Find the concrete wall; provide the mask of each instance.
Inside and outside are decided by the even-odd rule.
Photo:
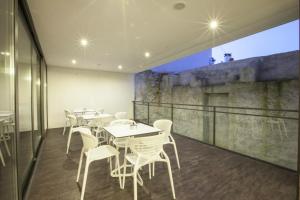
[[[135,99],[139,101],[162,102],[207,105],[238,107],[247,107],[269,109],[298,109],[298,81],[299,51],[242,60],[228,63],[224,63],[175,74],[164,74],[148,71],[140,73],[135,76]],[[228,108],[217,108],[216,121],[216,145],[296,170],[298,120],[280,119],[275,117],[297,117],[297,113],[268,111],[247,110]],[[212,143],[213,123],[213,113],[207,111],[207,107],[195,107],[203,111],[198,111],[178,109],[174,109],[174,132],[205,142]],[[158,118],[171,118],[171,108],[150,107],[151,123]],[[147,110],[145,106],[140,105],[136,107],[138,119],[145,120],[147,116]],[[219,112],[231,112],[247,114],[268,115],[275,116],[270,118],[231,114]],[[188,106],[175,106],[182,108],[196,108]]]
[[[86,108],[99,109],[103,108],[105,112],[114,114],[115,112],[122,111],[128,112],[130,117],[132,116],[132,101],[134,97],[134,78],[132,74],[108,72],[100,71],[75,69],[49,66],[48,69],[48,112],[49,128],[63,127],[65,119],[64,118],[64,109],[69,109],[71,110],[81,108]]]

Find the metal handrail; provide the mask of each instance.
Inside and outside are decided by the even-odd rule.
[[[293,120],[298,120],[298,117],[290,117],[271,115],[252,114],[250,113],[233,112],[225,111],[218,111],[217,108],[225,108],[232,109],[236,108],[238,109],[243,108],[243,110],[249,109],[246,107],[236,107],[216,106],[207,106],[201,105],[201,107],[213,108],[211,109],[213,110],[209,110],[190,108],[174,107],[174,105],[188,105],[195,106],[192,104],[176,104],[170,103],[170,106],[163,106],[159,104],[167,105],[166,104],[168,103],[158,103],[154,102],[156,105],[151,105],[152,102],[145,102],[142,104],[136,104],[136,102],[140,103],[140,101],[134,101],[132,102],[136,105],[141,105],[150,106],[146,109],[149,111],[151,106],[152,107],[156,107],[171,108],[171,112],[173,112],[173,109],[178,109],[194,111],[199,111],[215,113],[230,114],[239,115],[252,116],[270,118],[286,119]],[[292,110],[282,109],[283,110],[275,109],[265,109],[253,108],[249,108],[250,110],[263,111],[267,111],[286,112],[291,112],[295,113],[299,111],[296,110]]]
[[[199,111],[212,113],[213,123],[213,131],[212,140],[213,138],[212,144],[207,144],[218,147],[216,144],[216,117],[217,113],[227,114],[240,115],[260,117],[271,118],[282,119],[295,120],[299,120],[298,115],[298,110],[286,109],[270,109],[262,108],[244,107],[222,106],[207,105],[191,104],[171,103],[167,103],[139,101],[133,101],[133,108],[134,120],[139,120],[136,117],[136,105],[142,105],[147,107],[147,119],[143,119],[148,124],[150,124],[150,111],[151,113],[150,107],[155,107],[170,108],[170,117],[173,122],[174,120],[174,109],[183,110]],[[264,113],[273,112],[281,112],[293,114],[297,114],[297,117],[293,117],[279,116],[273,113],[274,115],[263,114],[253,113],[231,112],[217,109],[230,109],[243,110],[248,111],[246,110],[257,111],[263,111]],[[270,162],[265,161],[258,158],[252,157],[253,159],[260,160],[268,163]],[[282,166],[272,163],[269,164],[272,164],[280,167],[287,168]],[[251,157],[248,154],[244,156]],[[181,106],[187,106],[185,107],[179,107]],[[195,108],[200,107],[202,108]]]
[[[240,109],[253,110],[270,111],[287,112],[298,112],[298,110],[290,109],[274,109],[262,108],[248,107],[244,107],[226,106],[209,105],[193,104],[189,104],[175,103],[157,102],[153,102],[139,101],[135,101],[135,100],[132,102],[138,103],[142,103],[147,105],[148,103],[151,104],[162,104],[162,105],[166,104],[171,105],[188,106],[192,106],[209,107],[223,108],[236,109]]]

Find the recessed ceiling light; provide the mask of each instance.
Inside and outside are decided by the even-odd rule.
[[[73,58],[71,62],[73,63],[71,64],[76,64],[78,62],[74,59]]]
[[[218,26],[219,24],[217,20],[211,20],[209,24],[209,27],[213,30],[215,30]]]
[[[80,40],[80,44],[85,47],[86,45],[87,47],[88,43],[87,39],[84,38]]]
[[[123,66],[122,65],[118,65],[118,69],[121,70],[123,69]]]
[[[8,52],[0,52],[1,55],[6,56],[10,56],[10,53]]]
[[[174,4],[173,8],[176,10],[183,10],[186,6],[187,5],[183,2],[178,2]]]
[[[152,55],[148,52],[145,52],[144,55],[147,59],[148,58]]]

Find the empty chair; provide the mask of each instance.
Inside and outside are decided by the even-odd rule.
[[[164,133],[158,135],[152,136],[133,138],[128,138],[128,145],[132,153],[126,154],[125,157],[124,169],[123,178],[123,182],[122,186],[124,189],[126,176],[133,176],[134,196],[134,200],[137,200],[137,191],[138,173],[139,169],[146,165],[156,162],[166,162],[167,164],[169,176],[173,197],[175,200],[175,193],[171,168],[170,161],[167,155],[163,150],[164,138],[166,137]],[[126,171],[127,163],[128,162],[133,165],[133,172],[128,174]]]
[[[159,120],[157,120],[153,123],[153,127],[160,129],[165,135],[166,136],[164,140],[165,141],[164,144],[172,144],[174,149],[177,162],[178,168],[180,169],[179,157],[178,156],[177,147],[174,139],[171,134],[172,122],[171,120],[163,119]]]
[[[118,119],[128,119],[128,115],[127,112],[118,112],[116,113],[115,114],[115,118]]]
[[[107,140],[107,139],[103,129],[104,125],[104,120],[101,118],[94,118],[96,119],[92,119],[89,123],[88,121],[87,127],[90,128],[91,132],[97,137],[100,143],[108,141]]]
[[[69,120],[68,115],[71,115],[72,114],[70,110],[66,109],[64,110],[65,118],[65,122],[63,132],[63,136],[65,133],[66,127],[70,126],[69,125]]]
[[[12,156],[11,155],[8,144],[7,143],[8,140],[10,140],[10,136],[7,134],[11,133],[9,131],[11,125],[9,124],[12,123],[8,120],[2,120],[4,121],[0,121],[0,145],[3,142],[8,156]],[[1,150],[1,147],[0,149],[0,158],[3,166],[5,166],[6,165],[3,154]]]
[[[92,135],[90,130],[87,128],[78,127],[80,128],[76,128],[76,131],[80,132],[81,137],[83,142],[83,147],[81,152],[78,170],[76,182],[79,182],[79,180],[81,169],[83,157],[85,154],[86,158],[86,161],[83,181],[81,193],[81,200],[83,200],[85,191],[88,172],[89,166],[93,161],[114,157],[116,158],[115,166],[119,173],[120,175],[119,156],[119,152],[113,147],[109,145],[98,146],[98,139],[94,136]],[[121,176],[119,176],[119,183],[121,189]],[[110,169],[112,172],[112,167]]]
[[[77,124],[77,120],[75,115],[68,115],[68,117],[67,115],[70,126],[68,138],[67,145],[66,155],[67,154],[69,153],[69,149],[72,135],[75,131],[73,131],[73,129]]]

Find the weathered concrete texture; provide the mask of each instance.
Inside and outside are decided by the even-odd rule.
[[[137,74],[135,78],[135,97],[137,101],[163,102],[185,104],[210,105],[236,107],[246,107],[270,109],[298,109],[299,85],[298,79],[299,51],[262,57],[247,59],[228,63],[218,64],[176,74],[161,74],[148,71]],[[280,165],[296,170],[297,152],[297,142],[298,124],[297,120],[260,117],[223,113],[216,113],[216,145]],[[188,106],[176,106],[173,112],[174,132],[209,143],[213,143],[213,113],[205,107],[201,106],[196,107]],[[297,113],[268,111],[247,110],[228,108],[216,108],[220,112],[227,112],[292,117],[297,117]],[[150,123],[161,118],[171,118],[171,109],[150,106]],[[147,106],[136,106],[136,118],[147,122]],[[203,111],[185,110],[180,108],[198,109]]]

